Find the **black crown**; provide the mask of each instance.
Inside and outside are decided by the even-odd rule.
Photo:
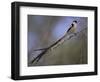
[[[73,22],[77,23],[77,21],[75,19]]]

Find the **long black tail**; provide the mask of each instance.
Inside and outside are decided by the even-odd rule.
[[[43,55],[49,50],[47,49],[45,50],[39,54],[37,54],[39,55],[30,62],[32,63],[36,61],[37,63]]]

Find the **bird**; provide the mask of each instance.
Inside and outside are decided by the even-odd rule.
[[[63,37],[61,37],[61,39],[58,44],[62,44],[66,39],[69,39],[74,35],[72,34],[76,35],[77,26],[77,22],[78,21],[74,20],[68,29],[65,33]]]
[[[77,26],[77,22],[78,21],[74,20],[69,28],[66,33],[68,35],[69,34],[76,33]]]
[[[60,45],[61,44],[65,41],[67,36],[71,34],[77,34],[76,33],[77,26],[77,22],[78,21],[74,20],[69,28],[63,36],[54,43],[52,44],[48,47],[47,48],[39,49],[34,50],[34,51],[38,51],[42,50],[43,51],[39,54],[37,54],[39,55],[30,62],[33,63],[33,62],[36,61],[38,62],[41,58],[49,49],[53,49]],[[73,36],[71,35],[71,37],[70,35],[68,39],[69,39]]]

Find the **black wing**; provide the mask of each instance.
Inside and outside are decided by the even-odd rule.
[[[74,25],[75,24],[71,24],[71,27],[67,30],[67,34],[69,32]]]

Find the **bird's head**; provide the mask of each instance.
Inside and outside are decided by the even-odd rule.
[[[76,19],[75,21],[74,19],[73,23],[77,23]]]

